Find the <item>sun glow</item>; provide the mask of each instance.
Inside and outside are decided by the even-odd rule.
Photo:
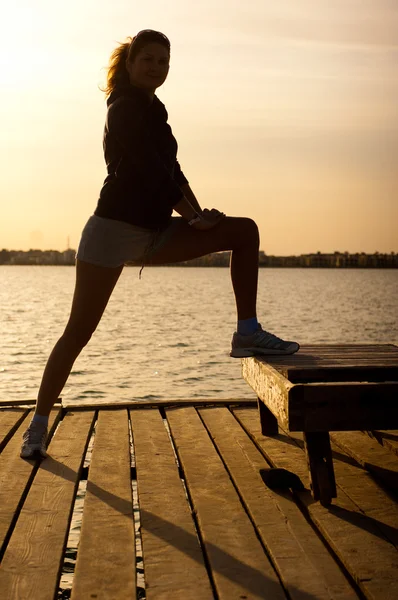
[[[398,93],[397,60],[398,9],[388,0],[365,4],[358,14],[357,1],[302,0],[298,9],[296,0],[253,0],[247,5],[238,0],[203,0],[199,3],[171,0],[165,12],[163,0],[153,0],[148,4],[119,0],[92,0],[60,2],[52,0],[11,0],[1,8],[0,47],[2,134],[0,140],[0,197],[5,199],[0,218],[0,247],[28,249],[33,240],[44,248],[63,249],[68,235],[76,247],[84,223],[93,210],[106,172],[102,151],[102,133],[106,112],[105,97],[97,87],[105,85],[105,68],[114,47],[138,30],[150,27],[165,32],[172,42],[171,71],[165,86],[159,89],[159,98],[166,104],[171,125],[179,143],[179,160],[202,206],[214,206],[230,214],[251,216],[258,222],[267,253],[290,253],[334,250],[338,239],[347,251],[396,251],[398,123],[396,99]],[[330,228],[330,214],[336,215],[336,223]],[[346,223],[343,236],[340,219]]]

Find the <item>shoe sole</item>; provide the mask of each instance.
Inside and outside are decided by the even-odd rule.
[[[30,459],[43,459],[47,457],[47,455],[46,453],[43,455],[40,449],[35,449],[29,454],[25,454],[22,452],[21,451],[20,456],[21,458]]]
[[[295,353],[299,350],[300,346],[299,344],[291,345],[290,349],[285,350],[269,349],[264,349],[255,347],[249,348],[236,348],[231,350],[230,356],[236,358],[243,358],[250,357],[258,355],[265,356],[287,355],[291,355]]]

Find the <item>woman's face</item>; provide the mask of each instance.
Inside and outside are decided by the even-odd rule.
[[[150,43],[143,47],[136,56],[133,62],[127,64],[127,69],[129,73],[131,84],[149,91],[153,92],[165,82],[169,69],[169,54],[167,48],[161,44],[156,43]]]

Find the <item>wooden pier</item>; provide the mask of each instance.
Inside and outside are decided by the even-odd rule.
[[[398,431],[344,432],[330,434],[338,493],[331,506],[325,507],[311,497],[302,433],[282,430],[272,437],[262,435],[257,405],[254,401],[191,401],[119,405],[58,406],[51,412],[48,457],[42,462],[19,458],[21,436],[31,418],[31,408],[18,406],[0,409],[0,596],[6,600],[54,600],[57,596],[76,492],[80,478],[88,478],[71,600],[128,600],[137,598],[135,537],[132,483],[137,480],[146,598],[150,600],[270,599],[275,600],[345,600],[359,598],[390,600],[398,598]],[[260,471],[272,466],[285,468],[299,475],[306,489],[302,491],[273,491],[265,485]],[[83,469],[88,443],[95,433],[89,469]]]

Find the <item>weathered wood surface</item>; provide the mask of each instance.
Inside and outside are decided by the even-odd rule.
[[[147,600],[171,598],[175,600],[206,600],[214,597],[183,485],[181,480],[170,440],[159,411],[130,410],[132,428],[140,509],[146,592]]]
[[[375,440],[371,439],[362,432],[350,431],[352,432],[335,432],[331,433],[331,437],[335,444],[352,457],[380,481],[384,483],[389,489],[394,490],[398,493],[398,459],[396,455],[383,447]]]
[[[279,576],[292,600],[307,598],[347,600],[358,597],[336,563],[293,500],[289,492],[274,492],[265,485],[260,475],[261,469],[270,468],[268,464],[229,410],[225,408],[210,409],[202,408],[199,412],[244,503]]]
[[[166,414],[179,459],[185,475],[186,481],[216,589],[220,600],[229,600],[247,595],[251,599],[273,598],[273,600],[282,600],[285,595],[273,567],[266,556],[234,487],[195,409],[188,407],[177,409],[167,409]]]
[[[0,453],[7,443],[12,437],[15,432],[23,421],[28,415],[29,411],[24,409],[16,409],[7,411],[3,414],[0,420]]]
[[[124,402],[120,402],[109,404],[102,402],[92,403],[86,402],[79,404],[72,402],[63,402],[63,408],[74,410],[90,410],[106,408],[108,410],[116,410],[122,408],[126,408],[140,410],[144,408],[150,409],[155,408],[177,406],[187,405],[187,406],[222,405],[234,405],[255,406],[257,401],[253,398],[232,398],[220,399],[214,398],[192,399],[162,400],[152,400]]]
[[[338,485],[350,499],[359,511],[373,522],[391,544],[398,548],[398,508],[396,500],[389,492],[389,488],[380,486],[378,479],[374,478],[372,472],[367,470],[348,453],[332,442],[331,444],[336,474],[338,478]],[[304,447],[303,434],[295,432],[288,434],[300,447]]]
[[[398,553],[394,543],[397,533],[397,506],[359,466],[352,466],[349,457],[334,455],[334,462],[337,476],[338,498],[331,507],[327,508],[313,500],[308,490],[294,493],[300,504],[323,537],[341,561],[366,598],[385,600],[395,600],[398,580]],[[295,472],[301,479],[307,488],[309,488],[308,470],[300,434],[288,434],[281,429],[279,435],[274,437],[265,437],[260,434],[260,423],[254,410],[233,409],[233,412],[271,464]],[[366,514],[358,505],[358,495],[364,504],[368,503]]]
[[[375,438],[380,444],[387,448],[391,451],[398,455],[398,430],[386,430],[388,431],[380,430],[372,430],[367,432],[368,435]]]
[[[366,352],[359,348],[357,357],[353,351],[347,355],[342,346],[340,354],[337,347],[332,357],[328,357],[328,351],[321,347],[315,353],[304,349],[293,355],[285,357],[253,357],[242,359],[242,376],[277,419],[280,425],[290,431],[324,432],[336,430],[340,431],[385,429],[398,427],[398,348],[393,346],[387,351],[372,350],[366,362],[369,368],[376,366],[380,368],[380,378],[382,371],[385,381],[366,381],[360,382],[347,380],[357,375],[357,371],[352,371],[352,365],[357,366],[365,359],[361,358]],[[305,376],[306,370],[325,360],[329,362],[329,370],[321,372],[330,380],[323,382],[310,382]],[[304,383],[293,383],[283,375],[291,376],[286,371],[289,365],[302,374],[308,380]],[[387,365],[389,359],[394,363],[396,381],[389,381],[390,371],[384,372],[381,364]],[[334,377],[336,368],[344,368],[345,381],[339,382]],[[385,355],[394,357],[390,359],[383,358]],[[369,373],[366,367],[367,380]]]
[[[379,345],[375,344],[325,344],[319,345],[309,344],[301,346],[298,353],[288,356],[279,356],[257,357],[259,361],[263,361],[270,364],[288,380],[295,383],[330,381],[398,381],[398,347],[392,344]]]
[[[88,490],[84,503],[83,520],[71,597],[78,600],[97,595],[107,599],[130,596],[135,582],[134,539],[130,475],[137,474],[147,600],[174,598],[264,598],[300,600],[346,599],[395,600],[398,581],[398,504],[386,478],[381,485],[374,468],[395,473],[396,455],[363,433],[337,435],[332,450],[339,491],[337,501],[327,509],[311,499],[302,433],[279,432],[275,437],[261,436],[257,408],[208,406],[155,409],[100,409],[88,475]],[[53,411],[50,421],[52,439],[48,448],[49,457],[44,462],[23,460],[19,456],[21,437],[32,412],[15,429],[15,409],[0,412],[0,422],[14,430],[7,438],[0,459],[0,531],[2,535],[0,594],[9,600],[53,600],[58,587],[73,506],[87,446],[95,418],[94,411]],[[299,492],[271,491],[262,481],[261,470],[271,464],[297,473],[308,489]],[[129,416],[131,420],[136,468],[130,472]]]
[[[123,600],[127,598],[135,598],[136,593],[135,558],[135,542],[131,478],[128,414],[126,410],[116,411],[103,410],[99,414],[96,426],[95,438],[89,470],[79,546],[71,600],[80,600],[86,598],[99,598],[103,600]]]
[[[12,438],[5,434],[5,439],[9,440],[0,455],[0,558],[2,554],[10,532],[22,506],[31,482],[36,473],[37,467],[35,461],[22,460],[19,456],[22,442],[22,436],[30,421],[33,413],[25,415],[25,419],[20,423],[18,429],[14,429],[13,422],[16,413],[12,409],[10,418],[5,411],[0,413],[0,422],[5,433],[8,425],[13,432]],[[50,440],[59,421],[60,415],[59,410],[52,410],[49,419],[49,438]]]
[[[32,483],[4,555],[0,572],[0,588],[6,600],[53,600],[57,590],[59,574],[61,568],[74,498],[85,449],[93,420],[93,412],[76,414],[70,413],[66,415],[49,446],[49,457],[41,463]],[[14,449],[14,465],[22,470],[25,464],[25,470],[20,479],[26,481],[26,472],[32,461],[25,461],[20,458]],[[1,474],[5,472],[4,463],[0,468]],[[8,445],[1,456],[3,461]]]
[[[289,392],[295,386],[285,379],[273,366],[253,358],[247,359],[241,359],[242,367],[242,374],[247,383],[251,386],[259,399],[264,403],[277,419],[279,423],[289,429],[291,425],[291,420],[295,418],[294,410],[289,403]],[[296,415],[300,418],[300,412]]]
[[[29,399],[27,400],[12,400],[8,401],[4,400],[0,400],[0,409],[19,406],[28,406],[35,405],[37,401],[36,399]],[[58,408],[61,403],[61,398],[59,398],[54,404],[54,408]]]
[[[346,382],[344,383],[320,383],[296,384],[290,392],[289,405],[289,430],[294,431],[342,431],[378,429],[385,429],[389,427],[396,427],[398,423],[398,403],[396,399],[398,395],[398,382],[376,382],[364,383]]]

